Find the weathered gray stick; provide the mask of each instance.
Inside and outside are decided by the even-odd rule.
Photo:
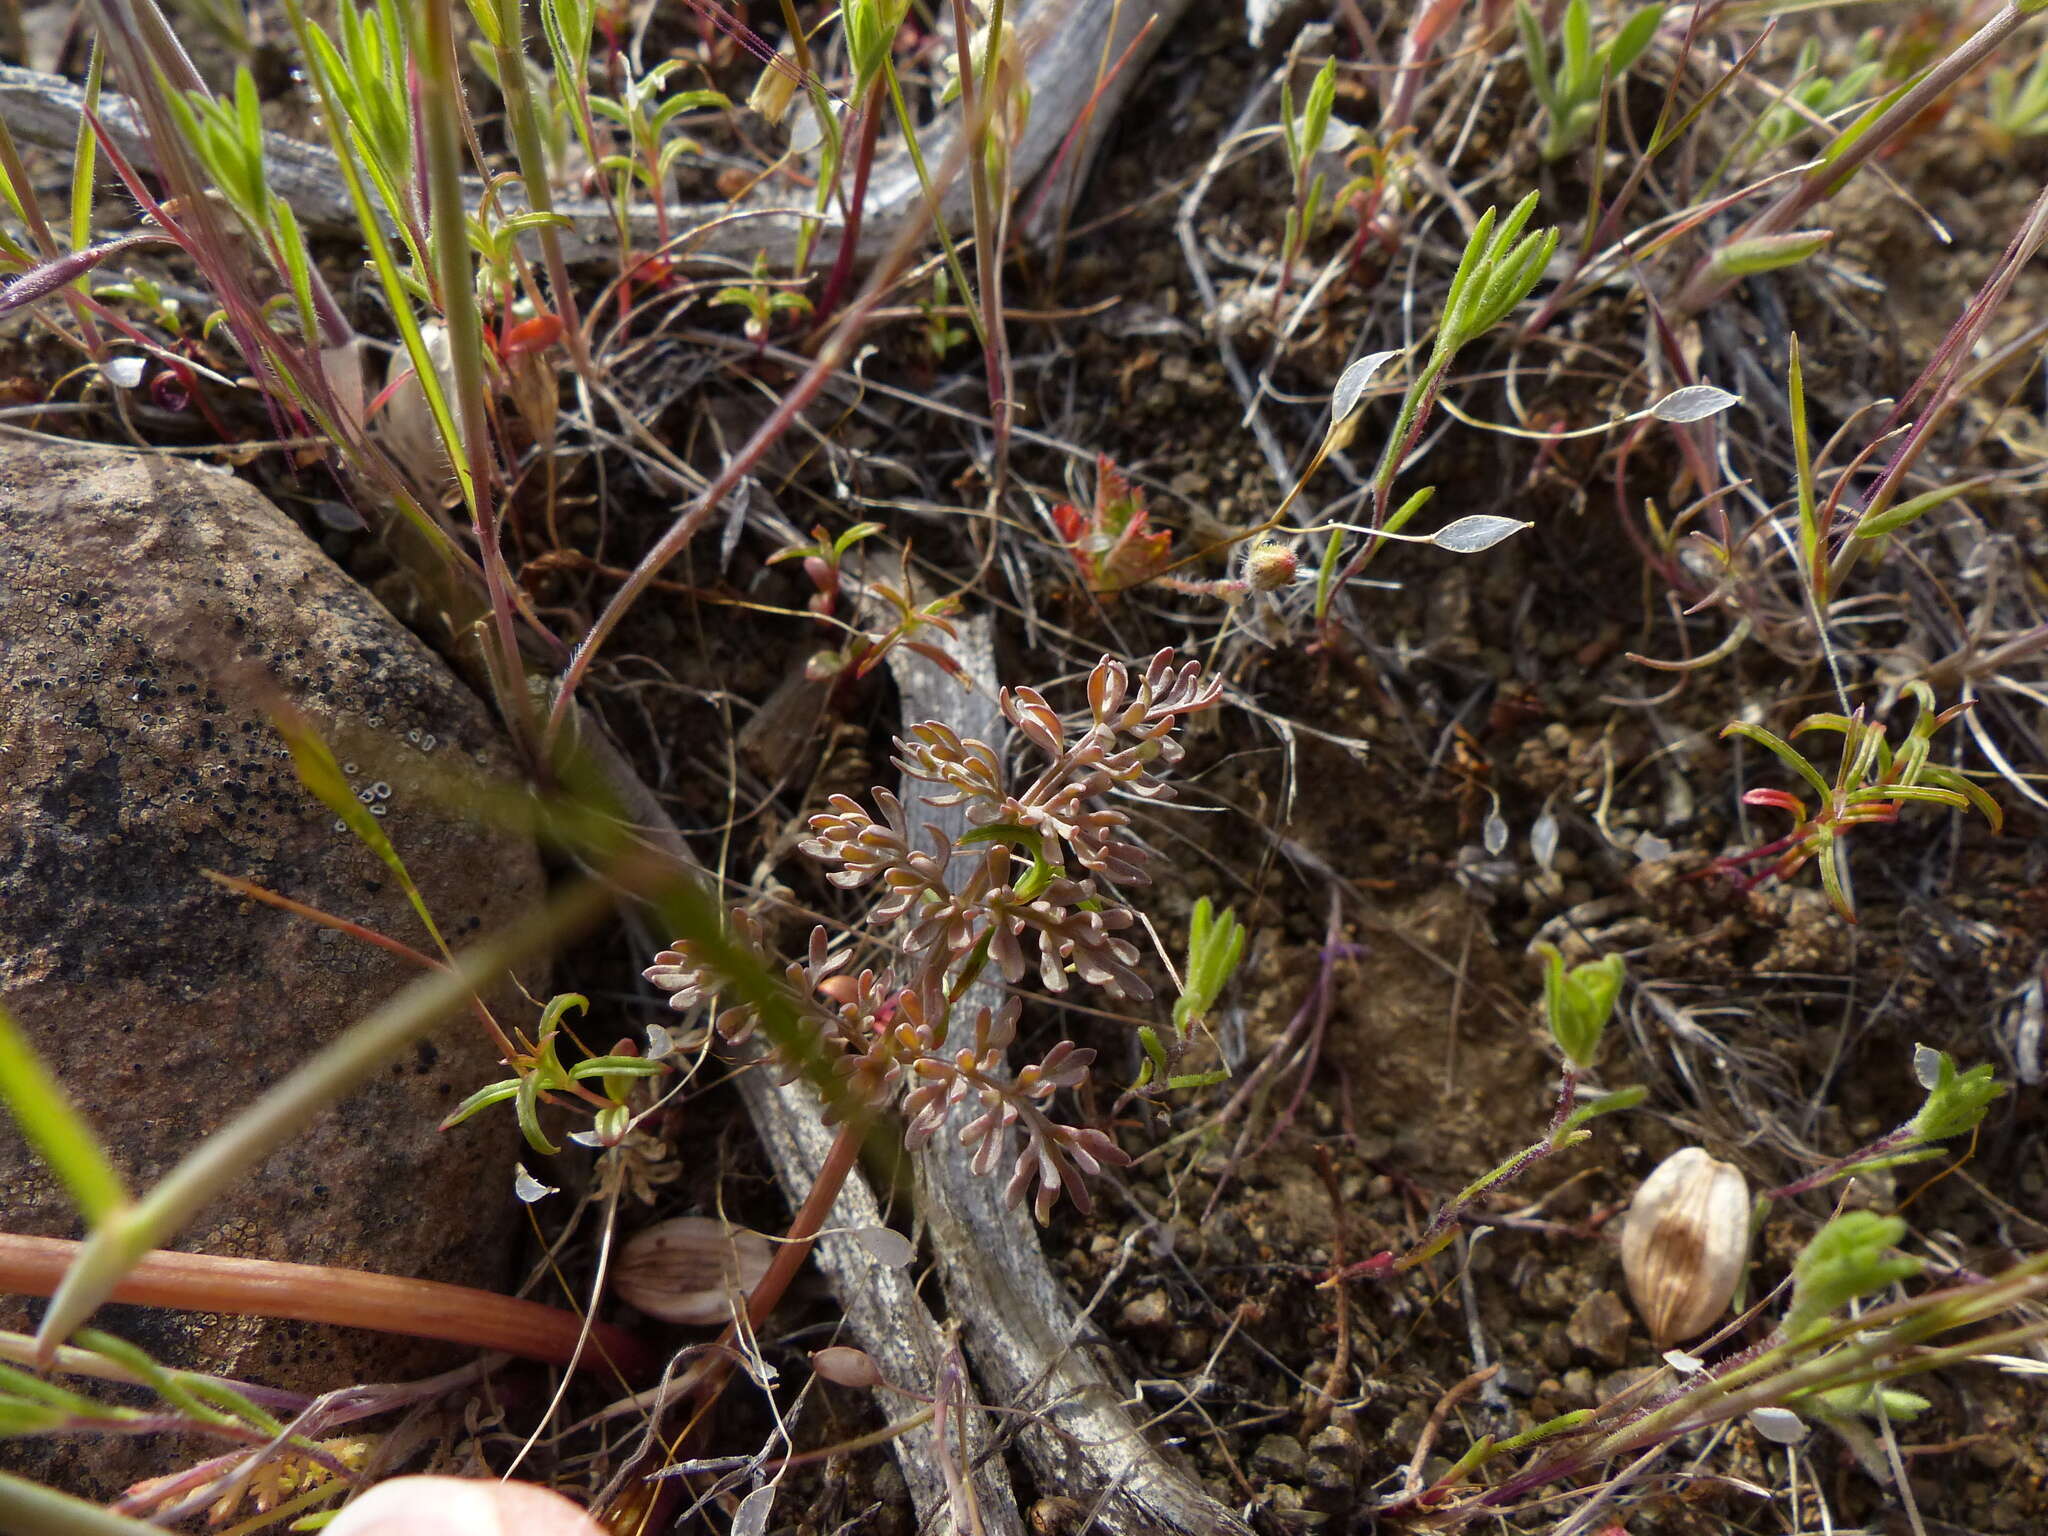
[[[876,1360],[888,1381],[911,1390],[934,1391],[947,1340],[906,1273],[879,1263],[854,1233],[883,1223],[874,1194],[857,1168],[848,1178],[812,1257],[834,1287],[852,1339]],[[745,1071],[738,1081],[751,1118],[793,1209],[812,1187],[834,1133],[820,1122],[816,1095],[803,1083],[779,1087],[769,1071]],[[667,812],[590,715],[578,709],[576,739],[643,838],[658,846],[694,878],[708,881]],[[982,1454],[992,1438],[987,1414],[970,1411],[950,1416],[956,1435],[963,1433],[968,1447],[964,1455],[956,1442],[950,1453],[962,1470],[973,1464],[978,1512],[986,1536],[1023,1536],[1023,1525],[1002,1458]],[[891,1446],[910,1493],[921,1531],[930,1536],[969,1536],[955,1525],[935,1433],[929,1424],[900,1434]],[[884,1414],[902,1411],[902,1401],[886,1397],[879,1401]]]
[[[853,1233],[884,1223],[867,1181],[857,1173],[849,1178],[830,1217],[831,1232],[817,1242],[812,1257],[831,1283],[850,1332],[892,1384],[935,1395],[948,1341],[906,1272],[879,1263]],[[989,1415],[955,1409],[949,1416],[948,1446],[941,1447],[930,1423],[899,1435],[892,1445],[923,1531],[935,1536],[967,1536],[954,1519],[940,1457],[949,1455],[964,1475],[972,1466],[979,1514],[986,1536],[1022,1536],[1023,1526],[1002,1457],[987,1454],[992,1441]],[[783,1188],[793,1192],[809,1188],[824,1160],[834,1133],[820,1122],[814,1102],[804,1102],[808,1089],[779,1089],[768,1072],[756,1070],[740,1076],[741,1093]],[[892,1417],[906,1415],[914,1405],[890,1395],[876,1398],[881,1412]],[[964,1428],[967,1443],[964,1451],[957,1438]]]

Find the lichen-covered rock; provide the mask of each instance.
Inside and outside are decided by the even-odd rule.
[[[417,973],[387,951],[221,889],[204,872],[226,872],[432,951],[391,872],[300,785],[268,711],[280,698],[308,716],[373,805],[451,944],[515,920],[539,898],[543,877],[531,842],[453,810],[479,776],[509,781],[515,766],[479,700],[259,493],[239,481],[164,458],[0,443],[0,994],[103,1137],[133,1189],[147,1188],[264,1089]],[[497,1055],[474,1016],[453,1017],[201,1214],[177,1247],[497,1286],[515,1226],[509,1116],[486,1116],[443,1135],[435,1124],[466,1093],[494,1077]],[[98,1319],[169,1363],[309,1392],[414,1374],[449,1358],[408,1340],[301,1324],[109,1308]],[[0,1114],[0,1228],[75,1237],[80,1227],[62,1192]],[[0,1458],[79,1491],[101,1494],[165,1467],[166,1447],[103,1442],[40,1453],[0,1447]],[[30,1329],[41,1305],[0,1296],[0,1328]],[[486,999],[504,1020],[527,1022],[515,989]]]

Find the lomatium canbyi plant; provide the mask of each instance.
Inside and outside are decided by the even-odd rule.
[[[934,827],[921,851],[903,804],[885,788],[873,791],[879,818],[843,794],[812,819],[803,851],[833,867],[831,881],[848,889],[877,884],[883,894],[866,916],[870,938],[894,952],[894,963],[854,971],[855,943],[833,944],[824,926],[813,929],[805,958],[787,966],[778,984],[803,1039],[771,1046],[768,1057],[794,1076],[821,1057],[844,1092],[828,1111],[833,1117],[898,1108],[906,1121],[905,1143],[915,1148],[959,1116],[956,1134],[982,1175],[1011,1160],[1007,1198],[1016,1204],[1035,1188],[1034,1209],[1043,1222],[1063,1191],[1084,1211],[1091,1206],[1084,1176],[1130,1160],[1105,1132],[1056,1120],[1053,1097],[1088,1080],[1096,1052],[1063,1039],[1011,1077],[1004,1064],[1022,1006],[1016,994],[996,1008],[975,1004],[966,1028],[954,1028],[969,988],[989,964],[1013,987],[1034,967],[1048,992],[1064,992],[1072,975],[1121,999],[1144,1002],[1154,991],[1137,969],[1141,952],[1124,934],[1138,923],[1121,890],[1147,883],[1147,852],[1129,837],[1129,814],[1107,802],[1112,794],[1162,802],[1173,795],[1161,778],[1183,755],[1173,733],[1183,717],[1216,704],[1221,684],[1163,650],[1135,680],[1124,663],[1105,657],[1088,677],[1086,716],[1070,723],[1033,688],[1003,690],[1001,711],[1038,761],[1013,781],[994,747],[929,720],[896,741],[899,768],[940,789],[925,801],[935,807],[963,805],[970,830],[956,843]],[[734,990],[706,948],[680,940],[644,972],[682,1010]],[[745,1040],[761,1021],[758,1008],[729,1002],[713,1006],[717,1029],[730,1042]],[[744,910],[733,911],[734,935],[759,948],[759,924]]]

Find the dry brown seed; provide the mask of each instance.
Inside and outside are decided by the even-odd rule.
[[[762,1235],[704,1217],[680,1217],[653,1224],[624,1243],[613,1276],[618,1295],[642,1312],[671,1323],[702,1326],[722,1325],[731,1318],[735,1296],[745,1296],[769,1269],[772,1246]]]
[[[1749,1240],[1749,1204],[1745,1180],[1739,1170],[1694,1146],[1675,1153],[1656,1168],[1639,1189],[1625,1220],[1622,1239],[1622,1262],[1633,1300],[1659,1348],[1700,1334],[1726,1310],[1744,1268]]]
[[[865,1352],[851,1346],[830,1346],[812,1353],[812,1367],[817,1375],[838,1385],[857,1388],[872,1388],[882,1381],[879,1365]]]

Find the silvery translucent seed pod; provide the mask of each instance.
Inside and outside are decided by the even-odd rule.
[[[1622,1238],[1622,1267],[1637,1308],[1658,1348],[1697,1336],[1714,1323],[1728,1306],[1744,1268],[1748,1246],[1750,1211],[1745,1179],[1738,1169],[1693,1146],[1671,1155],[1642,1184],[1625,1219]]]

